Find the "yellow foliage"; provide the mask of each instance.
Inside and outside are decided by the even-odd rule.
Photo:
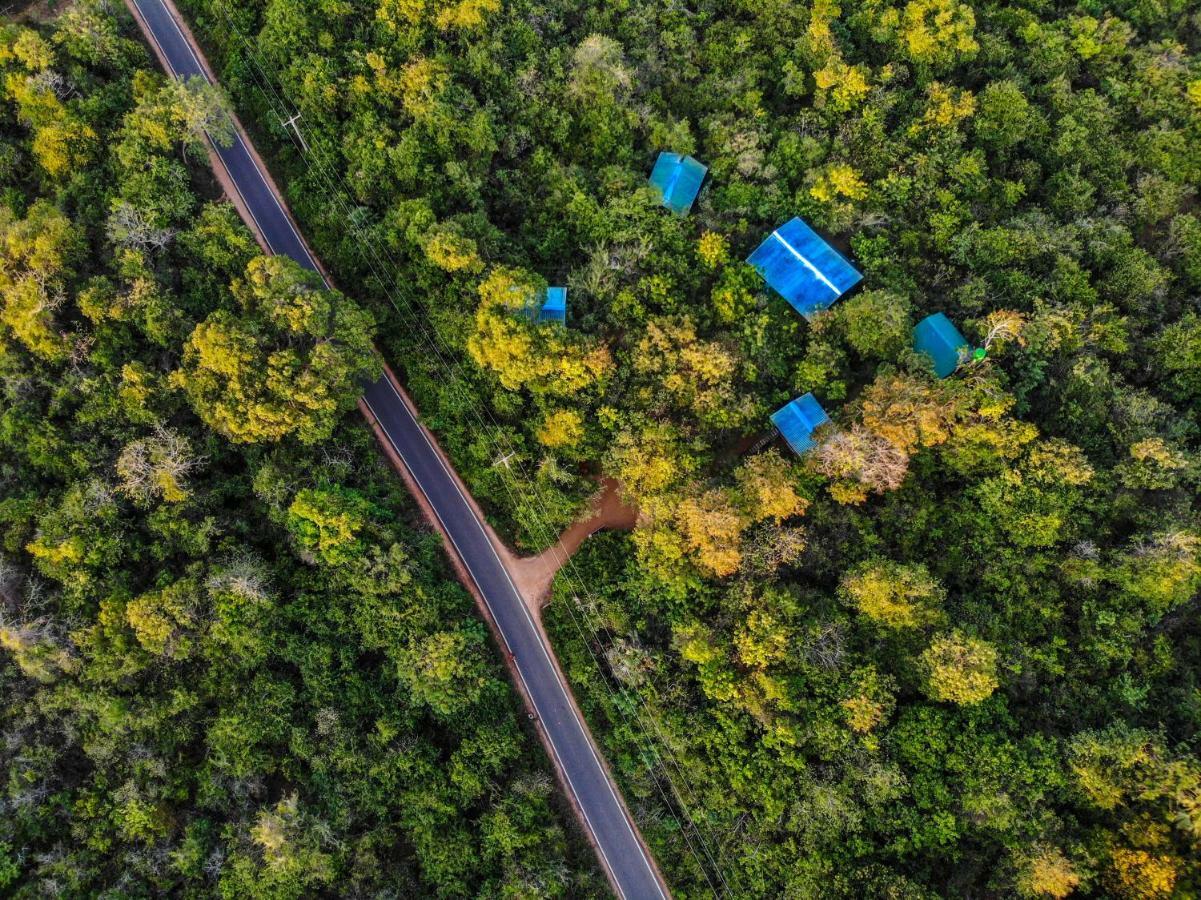
[[[856,733],[863,734],[869,733],[883,721],[887,709],[884,704],[866,695],[859,695],[845,700],[841,703],[849,728]]]
[[[525,313],[533,308],[538,288],[527,273],[499,266],[494,268],[479,286],[481,301],[475,316],[475,331],[468,340],[467,350],[478,365],[493,372],[505,388],[512,390],[527,388],[534,392],[561,396],[573,394],[596,383],[612,368],[612,357],[604,345],[592,345],[559,327],[533,324]]]
[[[618,434],[610,449],[609,470],[629,497],[641,506],[651,497],[664,491],[695,467],[695,459],[681,452],[677,436],[669,426],[661,424],[651,424],[636,433],[628,430]]]
[[[1049,485],[1061,485],[1080,486],[1090,483],[1094,476],[1094,470],[1084,453],[1080,448],[1060,439],[1052,439],[1033,444],[1021,468],[1022,474],[1036,481]]]
[[[751,518],[756,521],[769,519],[778,522],[790,517],[803,514],[809,505],[808,501],[796,492],[792,467],[780,454],[772,450],[749,458],[737,471],[736,476],[742,495],[744,507]]]
[[[179,656],[190,644],[182,637],[182,629],[191,623],[192,619],[188,606],[188,582],[179,582],[160,591],[145,594],[130,601],[125,608],[125,618],[142,647],[152,654],[159,655]]]
[[[1027,317],[1022,313],[1016,311],[1003,309],[991,312],[985,319],[985,338],[983,344],[985,349],[989,351],[1002,351],[1008,343],[1012,342],[1020,346],[1026,346],[1024,331],[1028,323]]]
[[[584,438],[583,417],[575,410],[565,409],[552,412],[545,417],[537,434],[538,440],[544,445],[551,448],[568,447],[574,447]]]
[[[294,791],[280,800],[272,811],[263,810],[259,812],[256,824],[251,830],[251,839],[262,849],[264,860],[270,868],[281,868],[291,857],[290,832],[294,830],[299,818],[297,796]]]
[[[14,661],[25,676],[43,683],[51,683],[63,672],[70,673],[78,670],[79,662],[67,649],[58,645],[44,630],[41,621],[24,625],[12,624],[0,624],[0,647],[12,654]]]
[[[442,8],[435,17],[435,24],[442,30],[454,29],[466,31],[479,29],[485,23],[487,15],[499,11],[501,7],[500,0],[461,0],[461,2],[453,3]]]
[[[402,25],[413,25],[419,23],[423,18],[427,5],[425,0],[381,0],[376,10],[376,19],[387,27],[395,29]]]
[[[814,72],[814,78],[817,91],[814,104],[819,108],[828,104],[840,112],[846,112],[856,107],[867,95],[870,89],[868,77],[870,72],[866,66],[860,65],[848,66],[839,55],[832,54],[821,69]]]
[[[865,389],[863,396],[863,423],[865,427],[889,441],[903,453],[910,454],[919,447],[931,447],[945,442],[949,437],[955,407],[943,397],[938,387],[927,380],[903,374],[880,376]]]
[[[1152,900],[1171,896],[1179,876],[1175,860],[1170,856],[1158,855],[1139,849],[1116,848],[1111,855],[1110,882],[1119,896],[1139,900]]]
[[[1187,87],[1187,96],[1197,107],[1201,108],[1201,77],[1190,82]]]
[[[971,7],[956,0],[910,0],[901,13],[898,21],[895,11],[890,10],[880,21],[886,27],[894,25],[899,27],[902,46],[909,58],[918,63],[939,66],[948,66],[963,58],[969,58],[980,48],[974,37],[975,17]]]
[[[1161,438],[1153,437],[1133,443],[1129,449],[1130,456],[1135,460],[1141,463],[1154,463],[1158,468],[1169,471],[1177,471],[1187,467],[1187,460],[1184,455],[1168,446]]]
[[[749,405],[735,391],[734,382],[738,369],[739,359],[732,350],[715,341],[705,341],[698,336],[695,325],[688,316],[678,319],[660,318],[647,323],[645,335],[636,346],[632,362],[635,372],[657,377],[663,394],[678,408],[689,409],[706,422],[718,425],[728,425],[743,421],[749,411]]]
[[[432,264],[448,272],[460,272],[477,273],[483,270],[484,264],[478,253],[478,248],[475,241],[467,237],[445,230],[438,230],[428,237],[424,244],[424,251],[427,258]]]
[[[32,72],[39,72],[49,68],[54,64],[54,54],[52,46],[34,30],[22,27],[12,46],[12,53],[22,64],[26,69]]]
[[[736,572],[741,562],[740,537],[749,523],[746,518],[731,501],[727,494],[719,490],[710,490],[699,496],[686,498],[677,506],[675,522],[695,563],[701,570],[718,577],[725,577]]]
[[[861,613],[877,623],[893,628],[916,628],[939,621],[942,614],[938,607],[944,591],[923,565],[906,565],[879,558],[860,565],[843,576],[839,586],[840,593]]]
[[[737,630],[734,637],[734,643],[739,659],[743,665],[758,669],[763,669],[784,659],[788,651],[790,636],[786,627],[767,611],[756,609],[751,611],[747,618]]]
[[[932,699],[966,705],[979,703],[991,695],[1000,686],[996,673],[997,651],[989,644],[955,631],[934,640],[920,658],[926,673],[926,691]]]
[[[51,295],[46,283],[34,274],[25,274],[3,287],[4,304],[0,311],[0,319],[26,347],[33,354],[49,361],[60,361],[66,357],[69,347],[69,342],[66,336],[57,331],[53,314],[60,304],[60,297]]]
[[[716,232],[705,230],[698,241],[698,254],[703,265],[707,270],[714,271],[729,260],[729,242],[725,236]]]
[[[34,557],[52,566],[74,565],[83,561],[85,554],[85,549],[82,539],[77,536],[72,536],[53,544],[43,537],[39,537],[27,544],[25,549]]]
[[[402,69],[397,84],[397,88],[405,109],[416,120],[420,121],[430,117],[437,105],[438,98],[445,89],[449,81],[449,74],[442,64],[426,58],[417,58]]]
[[[674,632],[675,644],[682,658],[699,665],[703,665],[721,660],[723,655],[720,650],[713,645],[712,635],[701,623],[693,623],[677,626]]]
[[[1017,883],[1018,890],[1023,896],[1035,898],[1053,898],[1053,900],[1062,900],[1072,894],[1079,885],[1081,878],[1071,861],[1057,847],[1043,846],[1036,849],[1034,853],[1021,863]]]
[[[824,203],[829,203],[841,198],[849,200],[864,200],[867,196],[867,185],[851,165],[844,163],[834,163],[827,166],[818,175],[809,192],[812,197]]]
[[[934,81],[927,88],[927,106],[920,121],[910,127],[910,135],[918,135],[924,130],[938,132],[951,128],[974,113],[976,104],[975,98],[970,91]]]

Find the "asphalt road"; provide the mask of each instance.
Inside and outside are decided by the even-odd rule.
[[[587,731],[550,656],[546,642],[507,573],[473,509],[403,398],[385,376],[366,390],[364,398],[387,437],[425,495],[486,602],[552,748],[554,762],[568,784],[613,883],[622,897],[632,900],[667,897]],[[289,256],[311,270],[319,270],[239,134],[230,147],[216,149],[257,228],[272,252]],[[142,22],[176,77],[207,76],[195,50],[162,0],[130,0],[141,16]]]

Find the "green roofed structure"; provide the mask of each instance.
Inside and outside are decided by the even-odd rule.
[[[650,183],[661,194],[663,205],[680,216],[688,214],[699,191],[707,172],[707,167],[691,157],[669,152],[660,152],[649,179]]]
[[[795,399],[772,415],[771,420],[793,450],[798,454],[803,454],[814,447],[816,443],[812,436],[819,427],[831,421],[825,411],[811,392]]]
[[[913,328],[913,345],[915,350],[928,356],[932,359],[935,374],[940,378],[945,378],[951,375],[958,367],[970,348],[968,342],[944,313],[939,312],[926,317]]]

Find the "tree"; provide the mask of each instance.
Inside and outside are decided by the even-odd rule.
[[[902,349],[910,343],[910,328],[909,303],[902,297],[894,293],[878,290],[864,290],[838,304],[834,309],[840,325],[845,330],[848,343],[863,357],[877,359],[889,359],[897,357]]]
[[[156,498],[168,503],[178,503],[187,499],[189,495],[187,484],[188,476],[201,461],[196,458],[186,438],[160,425],[151,436],[130,442],[122,450],[116,462],[116,472],[121,479],[120,490],[140,505],[148,505]]]
[[[1194,313],[1189,313],[1167,328],[1155,342],[1158,364],[1175,395],[1185,400],[1201,397],[1201,317]]]
[[[227,147],[233,143],[235,132],[228,99],[221,88],[208,82],[204,77],[197,75],[184,79],[170,81],[154,90],[146,90],[128,121],[130,132],[141,137],[153,148],[166,150],[177,144],[194,153],[203,154],[210,140],[218,146]]]
[[[758,521],[769,519],[778,522],[803,514],[809,505],[809,501],[802,497],[796,489],[796,473],[794,467],[773,449],[751,457],[736,471],[735,476],[741,490],[743,507],[752,520]]]
[[[864,503],[870,493],[882,493],[895,490],[903,483],[908,470],[909,458],[890,441],[855,423],[849,430],[838,430],[822,441],[809,457],[809,464],[816,471],[830,480],[829,492],[838,503],[850,504]]]
[[[378,376],[379,366],[371,346],[373,323],[371,316],[345,297],[324,287],[319,276],[284,257],[257,257],[248,264],[245,277],[230,287],[240,306],[240,312],[217,311],[196,327],[184,348],[181,367],[171,375],[171,383],[184,390],[197,413],[210,426],[236,443],[254,443],[294,436],[306,444],[327,439],[342,413],[354,405],[362,381]]]
[[[0,296],[3,300],[0,322],[11,330],[30,352],[50,361],[61,361],[68,355],[70,340],[56,325],[55,314],[65,303],[65,287],[81,248],[81,237],[68,218],[53,203],[39,199],[31,206],[23,219],[17,220],[7,207],[0,207]]]
[[[1006,151],[1021,142],[1030,132],[1034,124],[1034,115],[1026,98],[1018,85],[1012,80],[992,81],[981,91],[973,126],[978,137],[987,145],[1000,151]]]
[[[925,689],[931,699],[965,705],[977,704],[988,698],[1000,686],[996,674],[997,650],[985,641],[971,637],[959,631],[953,631],[935,639],[921,655],[921,662],[925,677]]]
[[[369,504],[355,492],[337,488],[325,489],[305,489],[298,492],[288,509],[288,528],[295,536],[302,550],[315,556],[328,565],[344,564],[359,558],[364,550],[357,534],[365,527]]]
[[[1063,899],[1071,895],[1081,883],[1081,876],[1072,862],[1061,850],[1053,846],[1042,845],[1035,848],[1021,859],[1016,887],[1023,897]]]
[[[525,272],[496,266],[479,286],[481,301],[475,316],[475,330],[467,342],[467,349],[478,365],[493,372],[504,387],[510,390],[527,389],[536,394],[570,396],[597,384],[611,368],[612,361],[608,350],[598,343],[570,336],[560,328],[534,325],[529,314],[536,309],[540,286]]]
[[[839,585],[840,596],[862,614],[877,623],[889,628],[915,628],[937,623],[944,617],[941,607],[945,592],[923,564],[904,564],[876,557],[859,564],[844,575]]]
[[[476,702],[487,683],[482,656],[484,638],[477,627],[471,626],[436,632],[414,639],[397,656],[397,673],[417,702],[427,705],[439,716],[452,717]]]

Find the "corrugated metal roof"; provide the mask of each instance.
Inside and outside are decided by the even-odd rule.
[[[550,321],[565,322],[567,291],[566,287],[547,287],[544,297],[544,301],[539,310],[537,321]]]
[[[663,199],[663,204],[677,214],[686,215],[691,208],[707,172],[707,167],[691,157],[669,152],[660,152],[649,179],[651,185],[659,191]]]
[[[816,444],[811,435],[820,426],[831,421],[824,410],[811,392],[795,399],[772,415],[771,420],[795,452],[799,454],[805,453]]]
[[[926,317],[913,328],[913,343],[914,349],[929,356],[933,361],[935,374],[940,378],[945,378],[952,374],[960,364],[964,351],[968,350],[970,345],[952,322],[943,313],[939,312]]]
[[[818,235],[801,218],[794,218],[769,235],[746,261],[759,271],[769,285],[805,317],[830,306],[862,280],[862,274],[853,267],[850,262]]]

